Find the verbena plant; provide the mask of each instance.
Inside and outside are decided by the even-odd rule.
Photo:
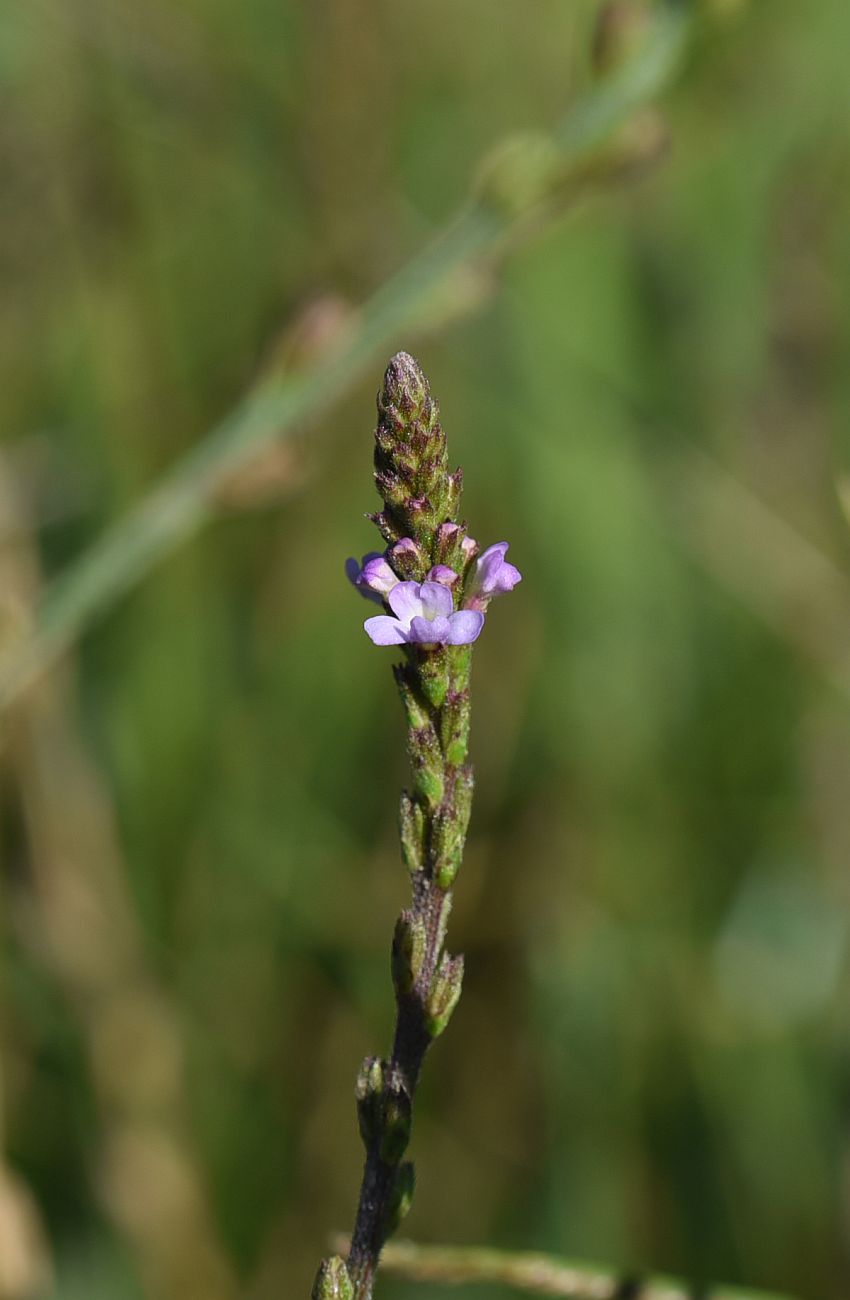
[[[348,562],[347,573],[359,592],[385,610],[365,620],[364,629],[377,646],[398,646],[404,659],[393,668],[406,717],[412,788],[402,794],[399,815],[401,855],[411,878],[412,902],[398,917],[392,941],[391,966],[396,1002],[396,1023],[389,1057],[366,1057],[355,1085],[359,1122],[366,1158],[354,1229],[347,1260],[338,1255],[322,1262],[313,1289],[314,1300],[370,1300],[381,1249],[409,1208],[414,1186],[414,1165],[405,1158],[410,1138],[414,1097],[424,1058],[432,1042],[445,1030],[461,993],[463,956],[451,956],[444,945],[453,887],[462,859],[472,801],[473,773],[468,761],[472,646],[483,630],[489,600],[520,582],[520,572],[504,558],[509,544],[498,542],[481,553],[460,515],[462,472],[450,472],[445,434],[426,378],[414,358],[401,352],[390,361],[378,399],[378,424],[375,435],[375,481],[384,506],[372,518],[384,539],[385,549]]]

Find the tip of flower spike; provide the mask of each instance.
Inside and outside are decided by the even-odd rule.
[[[414,417],[420,413],[430,394],[428,382],[420,366],[410,354],[402,351],[396,354],[390,361],[385,372],[383,388],[379,400],[381,407],[395,407],[406,417]]]

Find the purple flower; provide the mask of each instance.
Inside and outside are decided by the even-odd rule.
[[[426,576],[426,581],[439,583],[444,586],[450,589],[458,582],[458,575],[451,567],[444,565],[436,565],[431,568]]]
[[[385,598],[400,581],[388,563],[383,553],[373,552],[365,555],[361,565],[352,557],[346,561],[346,573],[350,581],[365,598],[383,604]]]
[[[471,576],[464,600],[464,607],[471,610],[486,610],[489,601],[493,596],[510,591],[521,579],[521,574],[517,568],[505,560],[505,554],[509,546],[508,542],[500,542],[491,546],[480,555]]]
[[[484,614],[476,610],[464,610],[453,612],[453,599],[447,587],[437,582],[426,581],[421,584],[410,582],[397,583],[386,597],[395,617],[384,615],[367,619],[363,626],[375,645],[418,644],[467,644],[476,640],[484,624]]]

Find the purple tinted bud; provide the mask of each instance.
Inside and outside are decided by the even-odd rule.
[[[464,600],[464,608],[474,610],[486,610],[489,601],[494,596],[511,590],[521,579],[520,571],[504,559],[509,543],[501,542],[491,546],[478,558],[470,580]]]
[[[382,553],[372,552],[365,555],[360,566],[353,557],[346,560],[346,573],[349,579],[361,594],[368,599],[381,603],[397,584],[399,580]]]
[[[468,561],[478,554],[479,548],[478,543],[472,538],[468,536],[463,539],[461,545],[461,549],[465,559]]]
[[[388,558],[399,575],[405,580],[420,580],[426,568],[428,561],[424,550],[417,542],[408,537],[404,537],[394,544],[387,553]]]
[[[452,595],[445,585],[434,581],[426,581],[421,584],[410,582],[399,582],[390,592],[387,599],[395,617],[381,616],[365,620],[364,629],[376,645],[414,644],[428,645],[441,644],[468,644],[476,640],[484,624],[484,613],[471,610],[453,611]]]
[[[431,568],[426,577],[426,581],[439,583],[451,589],[458,582],[458,574],[450,567],[443,565],[436,565]]]
[[[437,531],[437,537],[438,545],[444,546],[453,540],[459,530],[459,524],[449,521],[440,525]]]
[[[416,555],[417,557],[422,555],[422,549],[413,539],[406,537],[401,539],[391,548],[389,553],[395,558],[408,554]]]

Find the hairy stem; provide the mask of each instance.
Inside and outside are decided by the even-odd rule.
[[[412,1190],[413,1167],[403,1160],[409,1135],[412,1105],[423,1061],[431,1042],[443,1031],[460,994],[463,958],[450,958],[443,947],[451,899],[450,885],[458,866],[469,815],[473,775],[466,763],[471,655],[466,647],[445,647],[434,653],[411,648],[407,663],[395,671],[408,720],[408,744],[413,770],[413,792],[402,796],[401,825],[403,852],[411,872],[412,904],[399,919],[393,943],[393,969],[397,1010],[391,1055],[386,1063],[366,1062],[357,1087],[366,1157],[355,1226],[348,1258],[348,1269],[356,1300],[369,1300],[382,1246],[407,1210]]]

